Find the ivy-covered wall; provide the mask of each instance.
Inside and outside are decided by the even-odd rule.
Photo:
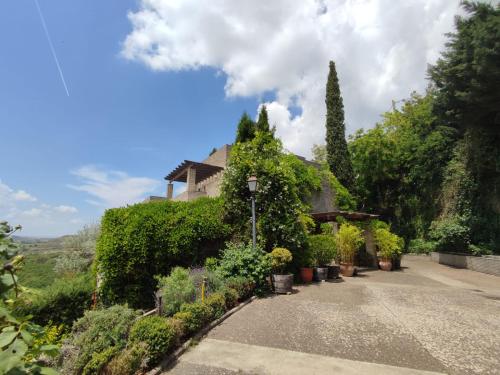
[[[101,234],[96,247],[96,268],[101,280],[99,288],[101,299],[105,304],[126,303],[134,307],[147,307],[153,305],[153,294],[156,286],[155,275],[167,275],[173,266],[187,266],[203,264],[205,258],[216,254],[231,234],[231,227],[223,222],[223,206],[220,198],[201,198],[191,202],[183,202],[163,201],[137,204],[132,206],[107,210],[102,218],[101,227]]]

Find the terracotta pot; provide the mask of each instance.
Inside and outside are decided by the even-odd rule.
[[[392,260],[387,258],[381,258],[379,261],[379,265],[382,270],[387,271],[391,271],[392,269]]]
[[[312,281],[313,277],[313,268],[306,267],[302,267],[301,269],[300,267],[300,274],[301,278],[304,283],[309,283]]]
[[[327,279],[328,273],[328,268],[326,267],[314,267],[313,272],[315,281],[323,281]]]
[[[355,271],[355,266],[351,263],[342,263],[341,261],[340,267],[340,271],[343,276],[347,277],[351,277],[354,275]]]
[[[340,267],[337,265],[331,265],[329,266],[328,267],[328,279],[337,279],[339,275]]]
[[[292,274],[284,275],[277,275],[273,274],[272,276],[273,280],[273,288],[275,293],[280,293],[284,294],[293,292],[292,291],[293,280],[293,276]]]

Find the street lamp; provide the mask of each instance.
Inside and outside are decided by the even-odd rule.
[[[257,182],[257,177],[253,176],[252,176],[248,178],[248,187],[251,194],[252,210],[252,236],[253,246],[255,249],[256,245],[256,229],[255,208],[255,194],[257,190],[258,180]]]

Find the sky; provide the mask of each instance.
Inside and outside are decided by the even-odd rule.
[[[256,118],[260,105],[267,105],[271,122],[288,151],[309,157],[312,145],[324,143],[325,89],[329,59],[336,62],[345,109],[347,133],[374,126],[383,112],[391,109],[391,103],[408,97],[412,91],[425,92],[427,65],[435,62],[445,43],[445,33],[453,31],[453,18],[459,11],[459,0],[355,0],[337,1],[305,0],[297,1],[215,0],[203,2],[192,0],[3,0],[0,10],[0,219],[23,226],[22,236],[54,236],[73,233],[86,224],[97,222],[105,209],[135,203],[150,195],[165,195],[166,185],[163,177],[185,159],[203,160],[212,149],[233,142],[238,121],[244,111]]]

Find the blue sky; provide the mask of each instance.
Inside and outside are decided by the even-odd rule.
[[[0,160],[0,218],[24,225],[23,235],[51,236],[75,232],[82,224],[97,221],[105,208],[135,202],[148,195],[162,195],[166,189],[163,176],[184,159],[202,160],[212,148],[232,142],[239,117],[245,110],[255,117],[259,103],[267,102],[271,118],[288,150],[307,155],[313,143],[321,143],[324,137],[324,87],[329,59],[336,59],[345,102],[348,132],[373,125],[392,100],[407,97],[411,91],[425,89],[425,66],[436,59],[443,43],[442,33],[450,30],[458,2],[440,1],[416,1],[387,12],[383,1],[363,2],[306,1],[293,9],[280,0],[268,6],[250,1],[235,2],[220,0],[203,4],[193,1],[140,1],[38,0],[70,93],[67,97],[33,0],[5,0],[0,7]],[[418,23],[398,21],[402,14],[413,15],[416,11],[423,13]],[[411,33],[393,32],[398,27]]]

